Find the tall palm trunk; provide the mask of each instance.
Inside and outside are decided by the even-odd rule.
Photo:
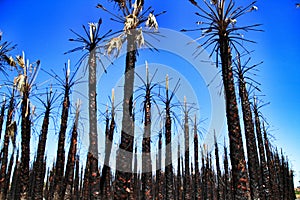
[[[90,51],[89,58],[89,77],[88,81],[89,87],[89,147],[88,158],[90,163],[89,186],[91,190],[90,198],[95,199],[99,198],[100,190],[99,180],[100,176],[98,169],[98,145],[97,122],[97,104],[96,95],[97,97],[96,88],[97,81],[96,76],[96,66],[97,68],[96,59],[96,49],[91,47],[92,50]]]
[[[259,153],[260,163],[259,170],[261,182],[260,193],[260,198],[263,199],[267,199],[267,192],[268,184],[266,177],[268,173],[268,169],[266,161],[264,144],[263,139],[261,128],[261,125],[259,117],[259,113],[258,108],[256,103],[256,99],[254,99],[254,105],[253,107],[255,118],[256,135],[258,144]]]
[[[187,106],[186,97],[184,97],[184,132],[185,154],[185,168],[183,182],[185,183],[183,183],[185,187],[184,188],[184,198],[187,200],[191,199],[191,195],[190,190],[191,190],[190,170],[190,166],[189,154],[190,150],[189,145],[189,130],[188,117],[188,113]]]
[[[78,134],[77,130],[79,117],[79,110],[80,105],[78,103],[76,106],[76,111],[75,120],[73,126],[71,139],[71,143],[69,149],[67,162],[66,169],[65,173],[63,186],[62,190],[62,194],[61,198],[64,199],[72,199],[73,191],[73,187],[74,173],[76,156],[77,148],[77,138]]]
[[[177,171],[176,188],[176,199],[181,199],[182,193],[182,186],[181,179],[182,181],[181,165],[181,161],[180,144],[180,138],[178,142],[177,153]]]
[[[5,191],[6,175],[8,159],[8,155],[9,139],[9,133],[11,130],[14,134],[16,130],[13,130],[15,127],[12,122],[12,119],[14,111],[14,89],[13,89],[8,108],[6,123],[6,127],[4,136],[3,141],[4,139],[3,146],[1,152],[2,157],[1,158],[1,162],[0,181],[0,199],[5,199]],[[2,109],[4,113],[3,107],[2,105]]]
[[[10,178],[11,180],[11,175],[14,162],[14,160],[15,148],[14,148],[12,153],[10,159],[7,171],[6,180],[5,189],[4,187],[5,191],[3,197],[4,195],[7,199],[8,198],[7,196],[9,189],[10,184],[11,186]]]
[[[37,152],[37,155],[34,168],[35,172],[35,184],[33,196],[34,199],[42,199],[43,197],[44,177],[45,172],[43,171],[43,167],[45,154],[45,150],[47,138],[49,122],[51,107],[51,92],[49,97],[47,94],[47,99],[46,110],[44,116],[41,133],[39,140]]]
[[[20,177],[20,199],[28,199],[29,191],[29,174],[30,152],[30,143],[31,129],[30,110],[29,93],[30,87],[27,80],[26,76],[25,78],[25,82],[22,100],[21,110],[22,109],[21,114],[22,118],[21,125],[21,156]]]
[[[134,79],[136,56],[136,49],[135,36],[128,33],[127,38],[127,46],[126,63],[125,74],[124,87],[123,110],[122,125],[121,138],[121,142],[119,146],[120,150],[117,155],[117,165],[116,180],[117,178],[116,186],[115,199],[124,199],[128,198],[131,192],[130,185],[130,181],[132,177],[132,172],[125,172],[119,169],[123,168],[128,170],[132,168],[132,159],[134,138],[133,111],[133,95]],[[128,152],[125,155],[122,151]]]
[[[69,113],[70,103],[69,96],[70,92],[69,75],[67,71],[65,77],[64,94],[63,103],[61,117],[61,121],[59,135],[57,150],[55,171],[54,180],[54,192],[53,196],[51,193],[51,197],[55,199],[59,199],[62,195],[62,189],[64,173],[65,157],[65,138],[67,127],[68,117]]]
[[[269,141],[267,135],[267,131],[266,131],[264,123],[263,124],[263,129],[264,141],[264,145],[266,152],[266,159],[268,171],[265,175],[267,186],[266,184],[267,190],[268,192],[266,193],[267,199],[273,199],[273,192],[272,194],[273,184],[276,182],[274,181],[273,180],[273,175],[275,174],[272,159],[272,155],[270,146]]]
[[[257,199],[260,197],[261,199],[265,199],[264,195],[261,195],[264,193],[260,193],[258,189],[262,187],[263,186],[259,183],[260,171],[256,172],[259,167],[259,163],[257,149],[254,127],[251,108],[248,95],[248,92],[246,88],[246,84],[243,73],[240,61],[240,59],[238,56],[238,77],[239,95],[241,99],[243,118],[245,134],[247,150],[248,164],[249,173],[250,181],[250,190],[251,198],[253,199]]]
[[[224,143],[224,195],[223,193],[224,200],[230,200],[231,198],[231,183],[229,169],[228,159],[227,152],[227,148]]]
[[[173,173],[172,156],[171,137],[172,134],[171,129],[172,122],[171,119],[171,113],[169,92],[168,83],[168,78],[167,76],[166,83],[166,95],[165,110],[166,114],[165,123],[165,143],[166,147],[165,162],[165,171],[166,191],[166,199],[174,199],[173,192]]]
[[[146,77],[147,81],[146,86],[146,91],[144,105],[144,133],[142,143],[142,151],[143,155],[142,160],[142,170],[143,168],[142,175],[142,198],[145,199],[151,199],[153,198],[152,189],[151,184],[152,186],[152,173],[151,152],[151,148],[150,150],[151,142],[151,90],[150,86],[148,70],[148,66],[145,67],[147,67],[146,72]]]
[[[156,186],[157,184],[156,191],[156,199],[158,200],[163,199],[163,185],[162,172],[161,168],[162,170],[162,131],[160,131],[158,137],[158,153],[156,163]]]
[[[13,175],[10,188],[9,192],[8,199],[19,199],[19,189],[20,191],[19,182],[19,175],[20,171],[19,170],[20,166],[19,159],[19,150],[18,148],[16,159],[16,163],[15,163]]]
[[[5,111],[6,99],[4,99],[4,101],[2,103],[0,115],[0,138],[1,140],[2,132],[2,127],[3,129],[2,125],[3,127],[4,117]]]
[[[216,196],[216,200],[220,200],[221,198],[221,171],[220,166],[219,155],[219,151],[217,141],[216,135],[214,133],[215,147],[215,159],[216,163],[217,177],[216,182],[217,180]]]
[[[77,154],[76,158],[75,163],[76,168],[75,166],[75,171],[74,186],[73,198],[71,199],[78,200],[79,200],[80,196],[79,194],[80,190],[79,191],[80,187],[79,189],[80,178],[79,173],[80,168],[79,163],[79,157]]]
[[[194,190],[194,195],[195,199],[199,199],[200,197],[199,189],[200,187],[200,173],[199,169],[198,150],[198,141],[197,124],[196,117],[195,115],[194,130],[194,162],[195,167]]]
[[[111,121],[109,124],[108,108],[107,111],[106,122],[106,126],[105,149],[105,156],[104,165],[102,171],[102,176],[100,182],[100,189],[102,194],[103,194],[103,190],[105,186],[106,194],[108,191],[109,195],[111,191],[109,183],[110,181],[111,169],[109,165],[110,158],[112,149],[113,137],[115,129],[115,117],[114,98],[114,90],[112,90],[112,102],[111,117]]]
[[[220,52],[221,59],[222,65],[222,73],[225,95],[226,111],[228,131],[229,136],[230,150],[230,155],[232,168],[233,186],[233,194],[232,199],[236,200],[249,198],[248,187],[248,178],[245,157],[242,138],[240,124],[238,108],[236,97],[234,81],[232,66],[232,60],[231,51],[229,45],[229,39],[226,32],[219,34]]]

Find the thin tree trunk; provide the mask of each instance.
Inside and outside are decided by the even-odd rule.
[[[4,99],[4,101],[2,103],[0,114],[0,139],[1,141],[2,131],[4,119],[4,116],[6,108],[5,107],[6,103],[6,99]]]
[[[79,109],[80,104],[76,105],[76,112],[75,121],[73,125],[71,140],[71,142],[69,150],[67,162],[65,175],[64,177],[64,181],[62,190],[62,194],[61,198],[64,199],[72,199],[73,191],[73,187],[74,173],[76,156],[77,148],[77,138],[78,134],[77,130],[79,117]]]
[[[47,138],[49,122],[51,107],[51,94],[50,92],[50,96],[47,96],[47,100],[46,109],[44,116],[41,133],[39,140],[37,152],[37,157],[35,162],[35,166],[33,167],[35,171],[35,175],[34,180],[35,178],[35,184],[33,198],[36,199],[42,199],[43,197],[44,177],[45,172],[42,170],[43,168],[45,154],[45,150]]]
[[[194,188],[194,195],[195,199],[200,199],[200,195],[199,191],[200,185],[200,175],[199,166],[199,162],[198,157],[199,159],[198,152],[198,141],[197,124],[196,117],[195,115],[194,130],[194,159],[195,171]]]
[[[1,152],[2,157],[1,158],[1,162],[0,181],[0,199],[5,199],[5,185],[7,180],[6,179],[6,175],[8,159],[8,155],[9,139],[9,132],[13,132],[14,135],[16,131],[17,130],[13,130],[16,128],[15,124],[12,123],[12,119],[14,111],[14,89],[13,89],[8,108],[6,123],[6,127],[4,136],[3,140],[3,146]],[[3,108],[2,106],[2,110],[4,111]]]
[[[147,81],[145,98],[144,105],[144,133],[142,143],[142,156],[143,154],[142,161],[142,198],[145,199],[151,199],[153,198],[152,189],[151,184],[152,186],[152,173],[151,152],[151,148],[150,150],[151,142],[151,91],[150,87],[148,70],[146,70],[147,72],[146,77]]]
[[[69,75],[66,71],[65,79],[64,92],[63,107],[62,105],[61,121],[59,135],[57,150],[56,161],[55,171],[54,180],[54,192],[53,197],[51,193],[51,196],[55,199],[61,199],[62,195],[62,188],[64,176],[65,155],[65,138],[67,127],[68,119],[70,104],[69,96],[70,92],[69,77]]]
[[[232,168],[233,178],[233,194],[232,199],[235,200],[245,199],[245,200],[249,199],[248,178],[245,157],[242,138],[240,124],[239,115],[236,97],[234,81],[232,66],[231,61],[232,61],[231,52],[229,45],[229,39],[226,33],[220,33],[219,37],[220,49],[220,53],[222,65],[222,73],[225,95],[226,111],[228,131],[229,136],[230,150],[230,155]]]
[[[132,173],[119,170],[123,168],[127,170],[132,168],[132,159],[134,138],[133,111],[133,95],[134,79],[136,56],[136,50],[135,35],[127,35],[127,44],[126,65],[125,72],[124,89],[123,110],[122,125],[121,138],[121,142],[119,146],[120,149],[117,154],[117,166],[116,177],[117,181],[116,184],[115,199],[124,199],[129,198],[131,191],[130,181],[132,178]],[[125,153],[121,153],[124,151]]]
[[[15,165],[12,179],[11,183],[10,192],[9,190],[9,195],[8,199],[19,199],[19,192],[20,188],[19,181],[19,171],[20,167],[19,158],[19,150],[18,150],[16,158],[16,162]]]
[[[189,130],[188,117],[188,113],[187,106],[186,97],[184,97],[184,132],[185,154],[185,168],[183,180],[184,188],[184,197],[186,200],[190,200],[191,198],[191,192],[190,194],[191,186],[190,173],[190,169],[189,150],[190,152],[189,143]]]
[[[29,91],[30,87],[27,80],[25,80],[25,84],[23,94],[22,103],[21,107],[22,111],[21,116],[22,114],[21,129],[21,156],[20,177],[20,198],[21,200],[26,199],[28,199],[29,191],[29,174],[30,152],[30,145],[31,127],[30,112]]]
[[[90,163],[89,168],[90,166],[89,173],[89,186],[91,190],[90,198],[95,199],[99,198],[100,192],[100,185],[99,183],[100,179],[100,175],[98,169],[98,144],[97,121],[97,100],[96,83],[97,85],[96,70],[97,65],[96,62],[96,51],[93,47],[91,52],[90,50],[88,65],[89,63],[89,81],[88,79],[89,85],[89,150],[87,160],[88,158]]]
[[[262,199],[266,199],[268,198],[266,194],[267,194],[268,183],[266,177],[267,173],[268,175],[268,170],[266,161],[264,145],[263,138],[261,130],[261,126],[259,116],[259,112],[256,104],[256,100],[254,98],[254,105],[253,107],[255,119],[256,135],[258,144],[260,163],[259,170],[261,182],[260,193],[260,198]]]
[[[166,191],[166,199],[174,199],[173,192],[173,175],[172,156],[171,137],[172,134],[171,129],[171,122],[172,124],[171,118],[170,101],[168,83],[168,79],[167,77],[166,84],[166,95],[165,110],[166,114],[165,125],[165,143],[166,147],[165,162],[165,171]]]
[[[246,88],[246,84],[243,73],[242,68],[240,61],[240,57],[238,57],[238,75],[239,95],[241,99],[243,118],[245,134],[247,150],[248,164],[250,183],[250,191],[251,197],[252,199],[256,199],[260,198],[262,200],[266,198],[264,194],[264,192],[260,192],[259,189],[263,187],[261,182],[260,184],[259,180],[259,177],[261,177],[260,173],[261,172],[256,170],[259,168],[259,163],[257,150],[256,139],[254,130],[254,126],[250,104],[248,94],[248,92]]]
[[[217,141],[216,135],[214,133],[215,145],[215,159],[216,163],[217,177],[217,185],[216,194],[217,192],[216,196],[216,200],[220,200],[221,198],[221,170],[220,168],[219,153]]]

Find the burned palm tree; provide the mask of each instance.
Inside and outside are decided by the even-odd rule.
[[[261,176],[259,171],[257,172],[258,167],[259,169],[259,163],[257,150],[256,139],[254,130],[254,126],[252,114],[251,105],[249,99],[249,95],[247,89],[247,82],[246,78],[250,77],[245,77],[245,73],[249,72],[249,70],[253,69],[258,65],[254,65],[247,68],[247,64],[249,63],[250,59],[246,61],[245,65],[242,66],[239,55],[237,55],[237,73],[238,79],[239,95],[241,100],[241,104],[243,116],[244,127],[246,142],[247,150],[248,164],[250,183],[250,193],[252,199],[256,199],[260,198],[265,199],[264,192],[259,191],[263,186],[261,181],[259,181]]]
[[[77,150],[77,143],[78,137],[77,139],[78,133],[78,125],[80,110],[80,105],[81,103],[79,99],[76,104],[76,109],[75,118],[72,129],[71,138],[71,143],[69,149],[64,179],[63,186],[61,186],[62,188],[62,194],[61,198],[64,199],[72,199],[73,191],[75,167],[75,163]]]
[[[112,145],[115,128],[115,98],[114,89],[112,89],[111,104],[111,118],[109,121],[109,116],[108,109],[107,107],[106,114],[106,129],[105,134],[106,132],[105,143],[105,155],[104,164],[105,164],[102,169],[102,176],[100,182],[100,188],[103,195],[104,186],[105,187],[106,193],[105,195],[109,196],[111,192],[110,185],[107,183],[110,181],[111,173],[111,169],[109,165],[110,158],[112,149]]]
[[[229,0],[226,7],[227,0],[220,0],[212,1],[211,4],[206,1],[203,2],[207,8],[207,11],[194,0],[188,0],[202,12],[196,14],[206,21],[197,23],[203,25],[203,27],[194,30],[202,30],[202,33],[199,39],[206,37],[207,39],[199,47],[199,51],[202,47],[206,48],[212,46],[211,57],[216,51],[216,63],[218,68],[219,58],[221,61],[222,77],[225,95],[226,110],[227,122],[230,146],[230,154],[233,176],[233,199],[247,199],[249,195],[248,188],[248,178],[241,131],[238,107],[237,103],[232,65],[232,52],[239,52],[239,47],[245,50],[240,41],[254,42],[243,38],[240,32],[245,31],[257,30],[256,28],[259,24],[237,27],[237,19],[247,13],[253,10],[257,10],[254,2],[245,7],[235,7],[235,3],[231,0]]]
[[[77,33],[72,31],[78,38],[69,40],[72,41],[83,43],[83,45],[69,51],[67,53],[78,51],[88,51],[80,58],[80,63],[88,57],[88,94],[89,126],[89,148],[87,158],[88,156],[90,169],[89,172],[89,183],[91,190],[91,198],[96,198],[100,193],[99,183],[98,160],[98,145],[97,122],[97,98],[96,87],[97,79],[96,75],[97,67],[97,60],[101,62],[99,55],[100,51],[99,45],[104,38],[108,37],[111,31],[108,32],[102,36],[100,36],[100,27],[102,23],[102,19],[99,19],[98,23],[89,23],[89,30],[84,26],[83,26],[86,36],[82,36]]]
[[[197,119],[195,114],[194,123],[193,131],[194,135],[194,163],[195,167],[194,184],[194,195],[195,199],[199,199],[201,195],[200,195],[199,191],[200,185],[200,178],[199,161],[199,156],[198,151],[199,147],[198,138],[198,134]]]
[[[255,96],[254,100],[253,107],[255,127],[256,134],[258,146],[260,163],[259,164],[261,183],[260,192],[262,200],[263,199],[269,198],[269,194],[267,191],[268,185],[269,183],[267,178],[266,178],[268,174],[268,169],[266,159],[266,155],[264,145],[263,136],[260,119],[261,115],[260,111],[259,110],[261,107],[265,105],[265,104],[258,106],[258,102]]]
[[[33,169],[35,172],[34,176],[35,184],[33,196],[34,199],[42,199],[43,197],[44,180],[45,174],[46,173],[43,169],[44,162],[45,156],[46,143],[47,139],[49,122],[50,118],[50,114],[53,107],[52,106],[56,98],[51,89],[50,88],[50,92],[47,92],[46,102],[45,102],[41,99],[38,97],[40,101],[44,106],[46,110],[45,110],[41,133],[39,137],[39,141],[37,151],[36,159],[34,164]]]
[[[17,131],[16,121],[12,121],[14,115],[15,101],[15,90],[13,87],[12,95],[9,102],[7,114],[6,119],[6,127],[3,140],[3,146],[1,150],[1,162],[0,181],[0,187],[1,185],[0,194],[0,199],[6,198],[5,197],[5,185],[7,180],[6,176],[7,174],[8,154],[10,138],[10,135],[15,135]]]
[[[125,72],[124,88],[123,111],[122,122],[121,141],[119,148],[127,152],[133,152],[134,131],[133,120],[133,93],[134,85],[135,65],[137,53],[137,49],[145,45],[152,46],[144,40],[143,32],[141,26],[144,22],[149,28],[157,29],[158,25],[156,19],[158,15],[154,15],[151,7],[147,8],[143,11],[144,7],[144,0],[137,0],[132,4],[131,0],[118,1],[114,0],[118,5],[121,15],[117,15],[109,11],[102,5],[98,3],[97,7],[111,14],[114,18],[113,20],[123,24],[124,25],[122,33],[118,36],[111,39],[106,46],[108,56],[109,55],[113,55],[118,56],[124,42],[127,41],[126,63]],[[123,172],[118,170],[116,176],[117,180],[116,189],[116,198],[126,198],[130,192],[130,186],[131,173]],[[127,169],[131,169],[132,157],[128,158],[118,150],[117,157],[117,169],[121,166]]]
[[[16,57],[18,64],[19,68],[16,68],[18,72],[18,76],[14,78],[14,83],[21,96],[21,153],[20,176],[20,199],[27,199],[29,194],[29,174],[30,152],[30,148],[31,126],[31,116],[30,99],[30,95],[33,84],[39,69],[40,64],[39,60],[30,65],[28,59],[26,62],[24,51],[22,56],[18,56]]]

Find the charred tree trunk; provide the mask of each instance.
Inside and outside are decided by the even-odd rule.
[[[90,166],[89,173],[89,186],[91,191],[90,196],[91,199],[98,199],[100,194],[100,187],[99,183],[100,179],[100,175],[98,169],[98,144],[97,121],[97,102],[96,98],[97,98],[96,86],[97,82],[96,71],[97,66],[96,61],[96,51],[95,47],[91,47],[91,51],[90,51],[88,64],[89,66],[89,77],[88,81],[89,101],[89,150],[88,154],[87,159],[89,159]]]
[[[240,61],[240,59],[238,56],[238,77],[239,95],[241,99],[243,118],[245,134],[247,150],[248,164],[250,183],[250,190],[251,198],[254,199],[258,199],[258,198],[262,199],[262,200],[266,198],[263,192],[258,191],[263,187],[261,182],[259,184],[260,171],[256,171],[259,167],[259,163],[257,150],[256,139],[254,129],[254,125],[253,121],[251,108],[248,95],[248,92],[246,88],[246,84]]]
[[[220,167],[219,154],[218,146],[217,141],[216,135],[214,135],[215,143],[215,157],[216,165],[217,175],[216,175],[217,177],[216,182],[217,180],[216,196],[216,200],[220,200],[221,198],[221,171]]]
[[[185,151],[185,155],[184,159],[185,163],[185,168],[183,180],[184,188],[184,197],[186,200],[190,200],[191,199],[191,195],[190,191],[191,189],[190,170],[189,149],[189,130],[188,117],[188,113],[187,106],[186,97],[184,97],[184,135]]]
[[[77,138],[78,134],[77,130],[79,117],[79,109],[80,104],[76,105],[76,112],[75,121],[73,125],[71,140],[71,142],[69,150],[67,162],[65,175],[64,178],[64,183],[62,190],[62,194],[61,198],[64,199],[72,199],[73,191],[73,186],[75,163],[76,159],[77,145]]]
[[[256,100],[254,98],[254,104],[253,108],[255,119],[256,134],[257,138],[259,152],[260,164],[259,168],[260,170],[260,179],[262,186],[261,184],[260,191],[260,198],[263,199],[268,199],[268,191],[267,193],[268,183],[266,177],[268,174],[268,169],[266,161],[264,144],[261,130],[261,126],[259,117],[259,113],[258,108],[256,104]]]
[[[21,126],[21,156],[20,177],[20,199],[28,199],[29,191],[29,174],[30,152],[30,144],[31,130],[30,109],[29,93],[30,87],[27,80],[25,80],[25,84],[23,93],[21,109],[22,109],[22,114],[21,112],[22,117]]]
[[[56,159],[57,157],[55,169],[54,184],[54,192],[53,197],[51,193],[51,196],[55,199],[61,199],[62,195],[62,188],[64,176],[65,155],[65,138],[67,127],[68,119],[70,104],[69,96],[70,92],[69,75],[66,71],[65,79],[63,103],[61,117],[61,121],[59,135],[57,151]]]
[[[35,178],[34,176],[36,186],[34,187],[34,191],[33,198],[36,199],[42,199],[43,197],[44,177],[45,172],[43,170],[44,161],[46,144],[48,131],[51,107],[51,91],[50,94],[47,98],[47,104],[45,105],[46,109],[44,116],[41,133],[39,140],[37,152],[37,155],[34,168],[35,172]]]
[[[3,124],[4,120],[4,116],[6,108],[5,109],[6,103],[6,99],[4,99],[4,101],[2,103],[0,114],[0,138],[1,140],[2,132]]]
[[[117,162],[116,180],[117,178],[116,184],[115,199],[124,199],[129,198],[131,191],[130,181],[132,177],[132,173],[123,171],[118,169],[124,168],[128,170],[132,168],[132,156],[127,156],[133,154],[134,133],[133,116],[133,95],[134,79],[136,56],[136,49],[135,36],[128,33],[127,38],[127,48],[126,61],[124,89],[123,110],[122,125],[121,138],[121,142],[119,146],[120,149],[117,154]],[[122,153],[122,151],[126,152],[129,154]]]
[[[231,51],[229,45],[229,39],[226,33],[220,33],[219,37],[220,49],[220,53],[222,65],[222,73],[225,95],[226,111],[228,131],[229,136],[230,150],[230,156],[232,168],[233,186],[233,194],[232,199],[235,200],[245,199],[246,200],[249,198],[248,185],[248,178],[245,157],[242,138],[241,132],[239,115],[237,102],[236,97],[234,81],[232,66],[232,60]]]
[[[9,135],[11,134],[15,134],[16,130],[16,125],[15,121],[13,124],[12,119],[14,111],[14,89],[13,89],[8,108],[6,123],[6,127],[4,136],[3,140],[3,146],[1,152],[1,162],[0,181],[0,199],[5,199],[5,185],[7,181],[6,176],[7,167],[8,159],[8,155],[9,139]],[[4,112],[3,105],[2,107],[2,112]]]
[[[196,117],[195,115],[194,134],[194,159],[195,167],[194,190],[194,195],[195,199],[200,199],[200,195],[199,191],[200,185],[200,175],[199,166],[199,162],[198,157],[199,159],[198,152],[198,141],[197,124]]]
[[[142,161],[142,178],[141,183],[142,181],[142,199],[151,199],[153,198],[152,189],[152,173],[151,152],[151,148],[150,150],[151,142],[151,86],[149,82],[149,78],[148,70],[146,70],[147,72],[146,77],[147,81],[146,86],[146,91],[144,103],[144,133],[142,143],[142,156],[143,154]]]
[[[173,175],[172,156],[171,137],[172,133],[171,132],[171,122],[172,124],[171,118],[171,114],[170,101],[168,84],[168,80],[167,78],[166,89],[166,95],[165,110],[166,114],[165,125],[165,143],[166,147],[165,162],[165,171],[166,191],[166,199],[174,199],[173,192]]]

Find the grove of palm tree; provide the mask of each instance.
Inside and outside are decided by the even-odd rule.
[[[257,56],[255,49],[260,44],[255,44],[255,38],[247,38],[247,33],[262,34],[264,27],[259,22],[251,23],[259,11],[256,2],[243,3],[232,0],[186,0],[183,9],[192,10],[186,18],[197,19],[189,24],[177,24],[180,28],[175,34],[160,27],[160,21],[169,11],[151,6],[151,1],[137,0],[111,0],[96,3],[90,10],[97,13],[96,23],[88,21],[80,27],[69,27],[72,37],[64,42],[76,46],[61,53],[65,56],[71,56],[72,60],[66,59],[65,63],[57,63],[60,67],[53,69],[46,66],[42,59],[34,61],[27,59],[36,57],[25,50],[18,49],[18,44],[6,41],[5,29],[0,34],[0,172],[0,199],[151,199],[258,200],[295,200],[294,172],[292,163],[281,148],[275,145],[269,123],[264,114],[264,108],[268,106],[257,77],[258,67],[263,67],[264,63],[253,58]],[[196,70],[205,67],[213,69],[212,78],[204,84],[209,90],[211,99],[218,95],[222,102],[218,106],[211,104],[211,109],[223,109],[215,111],[224,119],[223,131],[216,127],[206,128],[207,119],[203,118],[202,107],[210,107],[200,104],[203,94],[199,90],[203,81],[196,75]],[[175,55],[185,61],[177,63],[183,71],[189,71],[187,78],[176,66],[167,66],[157,63],[151,63],[154,58],[165,60],[174,60],[171,64],[176,65],[177,58],[170,56],[182,51],[190,56]],[[180,40],[190,34],[190,41],[183,44]],[[201,77],[207,75],[201,70],[197,70]],[[215,119],[212,113],[211,121],[223,122]],[[120,77],[116,76],[117,71],[122,71]],[[179,16],[174,16],[174,20],[180,21]],[[173,37],[184,34],[183,38]],[[191,87],[193,95],[189,93]]]

